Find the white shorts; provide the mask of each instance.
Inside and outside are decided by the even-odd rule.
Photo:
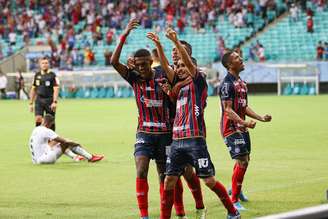
[[[36,160],[36,164],[54,164],[57,160],[63,153],[61,148],[60,145],[61,144],[58,144],[52,147],[48,146],[46,151]]]

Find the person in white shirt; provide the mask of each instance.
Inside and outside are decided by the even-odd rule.
[[[6,76],[1,70],[0,68],[0,99],[6,99],[6,91],[7,83],[8,81]]]
[[[69,153],[75,152],[74,153],[79,155],[83,157],[90,162],[96,162],[101,160],[105,157],[102,155],[93,155],[88,152],[77,143],[58,136],[54,131],[50,129],[54,122],[54,118],[51,114],[46,114],[43,119],[42,125],[34,128],[31,135],[29,143],[32,159],[33,164],[54,164],[67,149],[71,149]]]

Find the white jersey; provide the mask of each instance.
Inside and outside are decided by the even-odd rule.
[[[58,137],[58,135],[52,130],[43,126],[39,126],[33,129],[30,139],[29,144],[32,157],[32,161],[33,163],[37,163],[37,162],[41,156],[45,154],[48,149],[48,142]]]

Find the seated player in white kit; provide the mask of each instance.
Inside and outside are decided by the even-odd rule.
[[[54,117],[49,114],[44,116],[42,125],[34,128],[31,135],[29,145],[30,143],[30,149],[32,156],[32,162],[35,164],[54,164],[65,151],[69,149],[76,154],[83,157],[90,162],[96,162],[101,160],[105,157],[102,155],[93,155],[88,152],[77,143],[63,138],[58,136],[54,131],[50,129],[54,122]]]

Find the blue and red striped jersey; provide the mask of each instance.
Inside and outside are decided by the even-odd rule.
[[[140,77],[139,73],[133,70],[130,70],[125,78],[133,88],[134,93],[138,110],[138,125],[137,130],[138,132],[157,133],[167,133],[172,131],[172,126],[170,122],[170,114],[169,105],[171,104],[168,97],[162,90],[158,82],[161,79],[166,76],[164,72],[161,68],[155,66],[154,70],[155,74],[153,79],[149,80],[144,80]]]
[[[204,118],[204,110],[206,106],[207,94],[207,85],[206,78],[205,74],[198,69],[195,77],[187,84],[180,88],[177,99],[176,108],[176,113],[173,126],[173,139],[180,139],[200,137],[206,138],[206,130]]]
[[[232,109],[238,114],[241,119],[245,120],[246,108],[248,104],[247,93],[247,86],[246,82],[236,77],[229,73],[225,77],[219,88],[219,93],[221,101],[221,113],[222,111],[221,120],[221,125],[220,123],[222,137],[225,137],[239,131],[243,132],[247,130],[247,128],[229,119],[227,114],[225,112],[223,106],[223,101],[232,101]]]

